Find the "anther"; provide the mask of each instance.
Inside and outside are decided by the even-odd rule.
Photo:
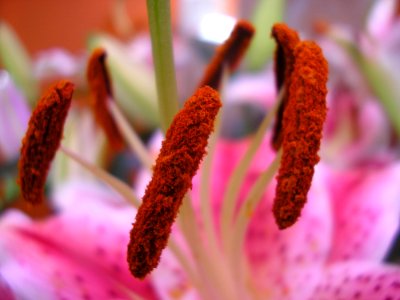
[[[44,188],[49,168],[59,146],[62,138],[64,124],[71,102],[73,91],[73,84],[68,81],[60,81],[49,89],[38,102],[29,121],[28,129],[22,142],[21,155],[19,162],[19,182],[23,199],[33,204],[37,204],[41,202],[43,198]]]
[[[199,86],[200,87],[207,85],[217,90],[218,90],[223,74],[223,70],[225,66],[232,72],[237,68],[242,58],[250,43],[255,31],[253,25],[248,22],[240,19],[235,26],[230,36],[222,45],[217,48],[214,56],[206,69],[203,77]]]
[[[103,129],[111,146],[115,150],[121,150],[124,146],[124,142],[116,124],[109,111],[107,101],[112,101],[113,99],[111,83],[107,68],[105,64],[106,54],[104,49],[99,48],[94,50],[91,56],[90,56],[87,68],[87,76],[91,97],[91,105],[97,122]]]
[[[184,196],[191,186],[192,178],[195,174],[204,155],[209,136],[214,129],[214,121],[221,105],[218,92],[207,86],[197,90],[195,94],[187,100],[183,108],[174,118],[167,132],[154,168],[153,176],[145,191],[142,203],[137,212],[136,219],[130,234],[130,241],[128,247],[128,261],[131,272],[136,278],[144,278],[151,270],[157,266],[162,252],[167,244],[172,225],[176,217]]]
[[[276,151],[280,148],[282,141],[282,123],[283,113],[288,100],[290,91],[288,88],[294,65],[294,49],[300,41],[297,32],[287,26],[288,25],[278,23],[273,26],[272,35],[278,45],[275,54],[274,66],[276,77],[277,90],[285,88],[282,101],[279,105],[272,136],[272,146]]]
[[[326,117],[326,98],[327,90],[326,85],[328,78],[328,65],[319,46],[313,42],[305,41],[297,44],[294,49],[294,62],[288,89],[289,95],[284,109],[282,123],[282,143],[283,153],[279,173],[273,210],[275,218],[279,228],[283,229],[294,224],[299,217],[302,209],[306,202],[308,192],[310,188],[314,171],[314,167],[319,161],[318,153],[322,136],[323,123]]]

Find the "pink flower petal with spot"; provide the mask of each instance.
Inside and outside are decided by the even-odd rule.
[[[381,166],[367,166],[349,171],[338,171],[332,174],[328,180],[333,200],[332,204],[335,223],[335,229],[333,239],[333,247],[331,251],[330,260],[335,261],[354,259],[375,260],[382,260],[391,244],[399,227],[400,199],[400,163]]]
[[[262,201],[253,214],[246,236],[244,255],[247,255],[253,272],[252,277],[257,280],[256,285],[262,290],[268,290],[267,295],[271,294],[280,299],[285,295],[291,295],[286,299],[291,299],[293,295],[287,292],[302,282],[306,281],[311,282],[311,278],[317,278],[318,271],[327,258],[331,244],[332,221],[329,197],[322,178],[324,170],[318,168],[309,196],[309,200],[298,223],[290,229],[283,231],[278,229],[272,214],[272,203],[275,191],[275,182],[268,187]],[[215,154],[211,182],[211,196],[215,221],[218,222],[224,193],[230,176],[236,165],[243,156],[249,144],[249,140],[239,141],[219,141]],[[244,198],[257,178],[268,166],[275,154],[271,150],[267,137],[256,154],[241,189],[238,202],[243,202]],[[194,178],[192,195],[196,203],[199,201],[199,175]],[[307,296],[313,287],[310,283],[309,288],[304,288],[299,292]]]
[[[248,139],[242,139],[240,140],[219,140],[217,143],[212,165],[211,178],[209,179],[210,189],[210,195],[209,199],[214,215],[214,221],[217,226],[219,226],[219,222],[223,199],[230,177],[249,146],[250,140]],[[267,136],[257,151],[256,155],[250,166],[248,175],[246,175],[246,183],[241,187],[238,198],[240,203],[242,203],[246,194],[250,188],[250,184],[254,183],[258,175],[267,168],[275,156],[270,147],[270,140]],[[200,181],[202,170],[201,167],[197,174],[193,179],[193,183],[191,195],[194,203],[195,208],[199,209],[200,201]]]
[[[152,283],[157,293],[161,300],[169,300],[173,299],[186,300],[202,300],[194,286],[189,280],[186,274],[179,263],[169,249],[165,249],[162,254],[162,257],[158,266],[152,273],[151,277]]]
[[[24,222],[17,220],[13,222],[14,217],[10,216],[3,219],[0,228],[2,238],[0,247],[6,251],[0,262],[0,271],[17,295],[29,299],[88,299],[130,299],[130,294],[138,294],[147,299],[156,299],[153,289],[148,281],[140,281],[132,278],[128,270],[126,260],[126,247],[128,240],[130,223],[134,217],[134,210],[126,206],[114,207],[110,205],[105,205],[100,202],[95,203],[81,196],[80,200],[82,204],[73,211],[69,211],[41,222],[35,222],[28,220]]]
[[[309,300],[329,300],[333,299],[338,300],[398,300],[400,296],[400,268],[398,267],[364,263],[358,262],[350,262],[348,263],[342,263],[334,264],[326,269],[325,273],[317,286],[313,295]]]
[[[303,299],[294,297],[289,291],[296,290],[295,286],[304,280],[310,282],[305,287],[295,292],[304,295],[310,293],[312,278],[316,278],[319,270],[325,262],[331,246],[332,223],[329,198],[321,179],[321,169],[317,168],[313,183],[308,195],[308,200],[297,223],[286,230],[279,230],[273,217],[272,210],[272,204],[275,187],[270,187],[262,202],[256,210],[248,229],[245,247],[253,272],[253,278],[259,279],[259,284],[266,288],[275,289],[278,299],[285,299],[284,294],[292,295],[287,299]]]

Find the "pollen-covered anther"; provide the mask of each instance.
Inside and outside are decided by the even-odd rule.
[[[205,153],[208,139],[214,127],[214,121],[221,105],[218,92],[207,86],[197,90],[195,94],[187,100],[183,108],[174,118],[171,125],[168,129],[155,165],[152,178],[146,189],[142,204],[139,208],[136,216],[136,220],[130,233],[130,241],[128,247],[128,261],[131,272],[136,278],[143,278],[153,269],[157,266],[163,249],[166,247],[172,225],[176,217],[184,196],[191,186],[192,177],[194,176]]]
[[[51,87],[38,102],[29,121],[28,129],[22,142],[21,155],[19,162],[19,176],[18,181],[20,185],[23,199],[33,204],[37,204],[41,202],[43,198],[44,188],[49,168],[59,146],[62,138],[64,124],[71,102],[74,87],[71,82],[63,80]]]
[[[239,20],[235,26],[230,36],[222,45],[218,47],[211,61],[206,68],[204,75],[199,86],[200,87],[207,85],[217,90],[219,89],[220,83],[222,78],[224,66],[225,66],[232,72],[237,68],[253,37],[255,30],[252,24],[243,20]]]
[[[319,46],[313,42],[305,41],[297,44],[294,49],[294,64],[289,87],[289,97],[283,113],[282,128],[282,143],[283,153],[279,172],[273,211],[278,226],[282,229],[293,225],[299,217],[307,199],[307,195],[310,188],[314,172],[314,167],[319,161],[318,153],[322,136],[323,123],[326,117],[326,98],[327,90],[326,85],[328,77],[328,66]]]
[[[87,78],[91,95],[91,105],[96,121],[103,129],[111,146],[115,150],[121,150],[124,146],[124,141],[112,116],[108,108],[107,101],[112,101],[113,97],[112,92],[112,88],[110,79],[105,62],[107,54],[104,49],[99,48],[94,50],[91,56],[90,56],[87,68]]]
[[[279,105],[272,135],[272,146],[276,151],[280,148],[282,141],[282,125],[283,113],[287,104],[290,92],[289,88],[290,81],[294,66],[294,50],[300,41],[300,39],[297,32],[287,26],[286,24],[279,23],[274,25],[271,34],[277,44],[277,48],[275,53],[274,64],[276,79],[277,90],[285,88],[281,103]]]

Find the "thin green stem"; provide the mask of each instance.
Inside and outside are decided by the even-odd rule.
[[[162,131],[166,132],[167,129],[172,121],[174,116],[178,110],[177,86],[175,74],[173,52],[170,13],[170,1],[164,0],[147,0],[147,9],[151,35],[153,59],[155,68],[157,91]]]

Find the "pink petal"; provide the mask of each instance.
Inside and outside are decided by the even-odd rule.
[[[355,259],[381,260],[387,252],[394,238],[399,226],[400,196],[400,186],[398,183],[400,179],[400,164],[390,164],[392,165],[363,167],[349,171],[340,171],[336,172],[328,179],[333,200],[333,207],[335,222],[335,230],[333,238],[333,246],[330,257],[331,261]]]
[[[395,6],[397,1],[376,1],[373,6],[369,15],[367,22],[367,27],[368,31],[373,38],[379,40],[388,35],[393,24],[396,20],[395,14],[396,10]]]
[[[163,251],[161,260],[159,266],[153,271],[152,276],[152,282],[154,286],[158,296],[163,300],[177,299],[182,300],[202,300],[199,296],[198,292],[192,284],[188,279],[186,275],[181,266],[172,253],[167,249]]]
[[[330,299],[341,300],[348,300],[352,299],[356,300],[396,300],[400,299],[400,267],[388,266],[376,264],[371,264],[352,262],[346,263],[334,264],[326,269],[325,275],[324,275],[316,288],[312,298],[309,300],[326,300]]]
[[[70,212],[83,211],[87,211],[92,208],[97,206],[98,203],[102,207],[106,206],[117,207],[126,207],[126,200],[121,197],[118,193],[104,185],[103,185],[96,181],[88,179],[84,180],[81,179],[77,180],[71,180],[63,183],[56,186],[51,196],[52,203],[56,206],[56,208],[64,212],[66,211]]]
[[[0,272],[5,275],[13,290],[19,295],[25,295],[30,299],[59,299],[63,297],[67,299],[109,299],[121,297],[126,299],[130,293],[140,294],[147,299],[156,299],[149,281],[138,281],[131,276],[128,270],[126,260],[126,248],[130,225],[128,219],[134,218],[134,210],[124,207],[103,206],[100,201],[97,205],[88,206],[90,199],[81,198],[84,209],[77,207],[75,212],[71,211],[64,213],[40,223],[16,221],[12,223],[3,220],[1,227],[1,249],[5,250],[7,256],[0,264]]]
[[[219,224],[219,218],[222,206],[223,197],[227,187],[228,182],[235,168],[244,155],[249,145],[250,139],[242,139],[240,140],[219,140],[217,144],[212,167],[211,178],[209,179],[210,187],[210,200],[214,216],[215,225]],[[250,167],[249,174],[246,179],[247,183],[242,186],[239,196],[239,204],[243,201],[251,183],[255,181],[257,174],[259,174],[266,169],[273,159],[274,155],[269,144],[271,140],[267,137],[259,148],[255,158],[253,160]],[[200,193],[200,178],[202,170],[200,169],[193,180],[192,193],[191,193],[195,207],[198,208],[200,201],[199,197]]]
[[[266,190],[263,200],[255,211],[248,229],[245,244],[245,252],[248,256],[253,272],[253,278],[259,281],[255,283],[260,289],[267,289],[272,294],[281,295],[280,299],[305,278],[309,281],[314,278],[315,271],[325,260],[328,254],[331,243],[331,214],[328,195],[325,187],[324,170],[318,168],[315,175],[313,184],[309,194],[309,200],[298,223],[288,230],[282,231],[278,229],[272,214],[272,205],[275,189],[275,183]],[[230,176],[235,166],[242,157],[248,146],[248,139],[239,141],[220,141],[217,145],[211,180],[211,197],[215,220],[219,219],[223,196]],[[239,197],[241,202],[261,172],[265,170],[274,156],[269,145],[270,141],[267,137],[258,151],[243,185]],[[195,177],[193,184],[193,190],[192,195],[196,203],[198,202],[199,184],[199,178]],[[303,289],[304,294],[310,293],[311,283],[309,289]],[[298,280],[293,279],[294,273],[298,274]]]
[[[322,180],[323,175],[321,169],[317,168],[312,186],[308,196],[308,201],[298,222],[290,228],[283,230],[278,229],[272,214],[272,202],[275,189],[270,187],[263,201],[257,209],[248,228],[245,248],[253,271],[253,277],[259,279],[260,284],[270,288],[275,287],[276,291],[284,295],[302,280],[310,281],[307,288],[303,288],[302,293],[307,294],[312,286],[310,279],[316,277],[315,273],[324,263],[328,255],[331,244],[332,223],[329,199]],[[295,281],[293,273],[298,274],[299,279]]]
[[[17,298],[15,298],[13,293],[9,285],[8,284],[0,274],[0,299],[5,300],[14,300]]]

